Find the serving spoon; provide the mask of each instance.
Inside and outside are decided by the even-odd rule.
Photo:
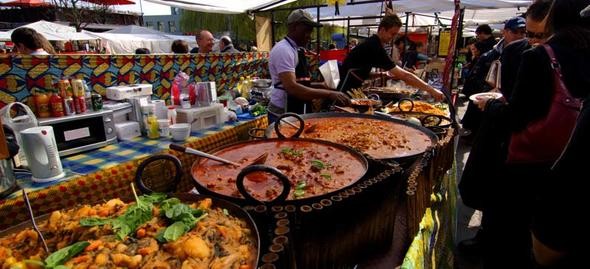
[[[236,166],[240,166],[241,164],[210,154],[192,148],[173,143],[168,146],[172,150],[196,155],[202,157],[210,159],[221,162],[225,164],[228,164]],[[265,152],[259,156],[254,159],[248,166],[258,164],[264,164],[269,154]]]

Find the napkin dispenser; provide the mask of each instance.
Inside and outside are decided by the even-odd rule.
[[[114,86],[106,88],[106,97],[111,100],[115,100],[119,101],[135,97],[144,96],[150,96],[153,92],[153,88],[151,84],[134,84],[130,85],[126,85]]]

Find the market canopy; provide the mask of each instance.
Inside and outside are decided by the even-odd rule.
[[[47,40],[54,41],[59,41],[82,40],[92,40],[97,38],[82,32],[76,32],[76,28],[56,23],[41,20],[39,21],[21,26],[24,27],[31,28],[43,35]],[[14,30],[9,30],[11,31],[6,32],[9,37]]]
[[[260,10],[265,10],[277,7],[289,3],[296,1],[294,0],[146,0],[146,1],[158,4],[181,8],[183,9],[197,11],[213,13],[234,14],[244,13],[249,11]]]
[[[129,0],[84,0],[82,1],[101,5],[109,5],[107,6],[114,5],[133,5],[136,3]]]
[[[45,0],[13,0],[15,1],[3,2],[5,3],[0,3],[0,6],[11,7],[37,7],[52,6],[52,4],[44,1]]]

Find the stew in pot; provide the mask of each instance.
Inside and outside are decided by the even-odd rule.
[[[242,164],[238,167],[222,164],[218,162],[206,159],[200,160],[198,164],[193,166],[192,174],[194,179],[201,185],[214,192],[228,196],[237,197],[242,197],[236,186],[236,178],[240,171],[251,163],[256,157],[265,152],[269,154],[265,164],[277,168],[289,178],[291,190],[287,199],[290,200],[306,198],[320,195],[335,191],[352,184],[362,177],[367,170],[365,162],[357,154],[328,144],[308,141],[292,140],[263,140],[237,144],[213,153],[218,156]],[[272,200],[279,195],[283,188],[278,180],[272,179],[276,176],[261,172],[255,172],[246,176],[244,182],[246,188],[251,195],[258,200],[263,201]]]
[[[84,205],[68,210],[53,211],[47,220],[38,222],[41,231],[52,254],[48,256],[38,235],[33,229],[29,228],[12,233],[0,238],[0,268],[56,268],[61,265],[70,268],[212,268],[253,269],[257,258],[257,239],[245,221],[233,216],[225,209],[212,207],[212,200],[208,198],[192,203],[184,203],[176,198],[165,199],[164,195],[139,196],[139,203],[125,203],[118,199],[113,199],[98,205]]]
[[[421,131],[412,127],[389,121],[367,118],[343,117],[326,117],[324,118],[309,118],[305,119],[305,128],[300,137],[307,138],[320,139],[346,145],[357,149],[377,159],[382,159],[403,157],[410,156],[424,152],[428,147],[432,145],[432,140],[428,135]],[[292,136],[298,130],[286,124],[282,124],[280,127],[283,134],[288,137]]]

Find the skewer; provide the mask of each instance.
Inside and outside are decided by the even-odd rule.
[[[47,244],[45,240],[36,223],[32,208],[31,207],[28,196],[25,190],[23,189],[22,191],[25,203],[27,207],[31,221],[33,225],[34,230],[36,231],[43,244],[43,246],[47,254],[51,253],[50,252],[48,248]]]

